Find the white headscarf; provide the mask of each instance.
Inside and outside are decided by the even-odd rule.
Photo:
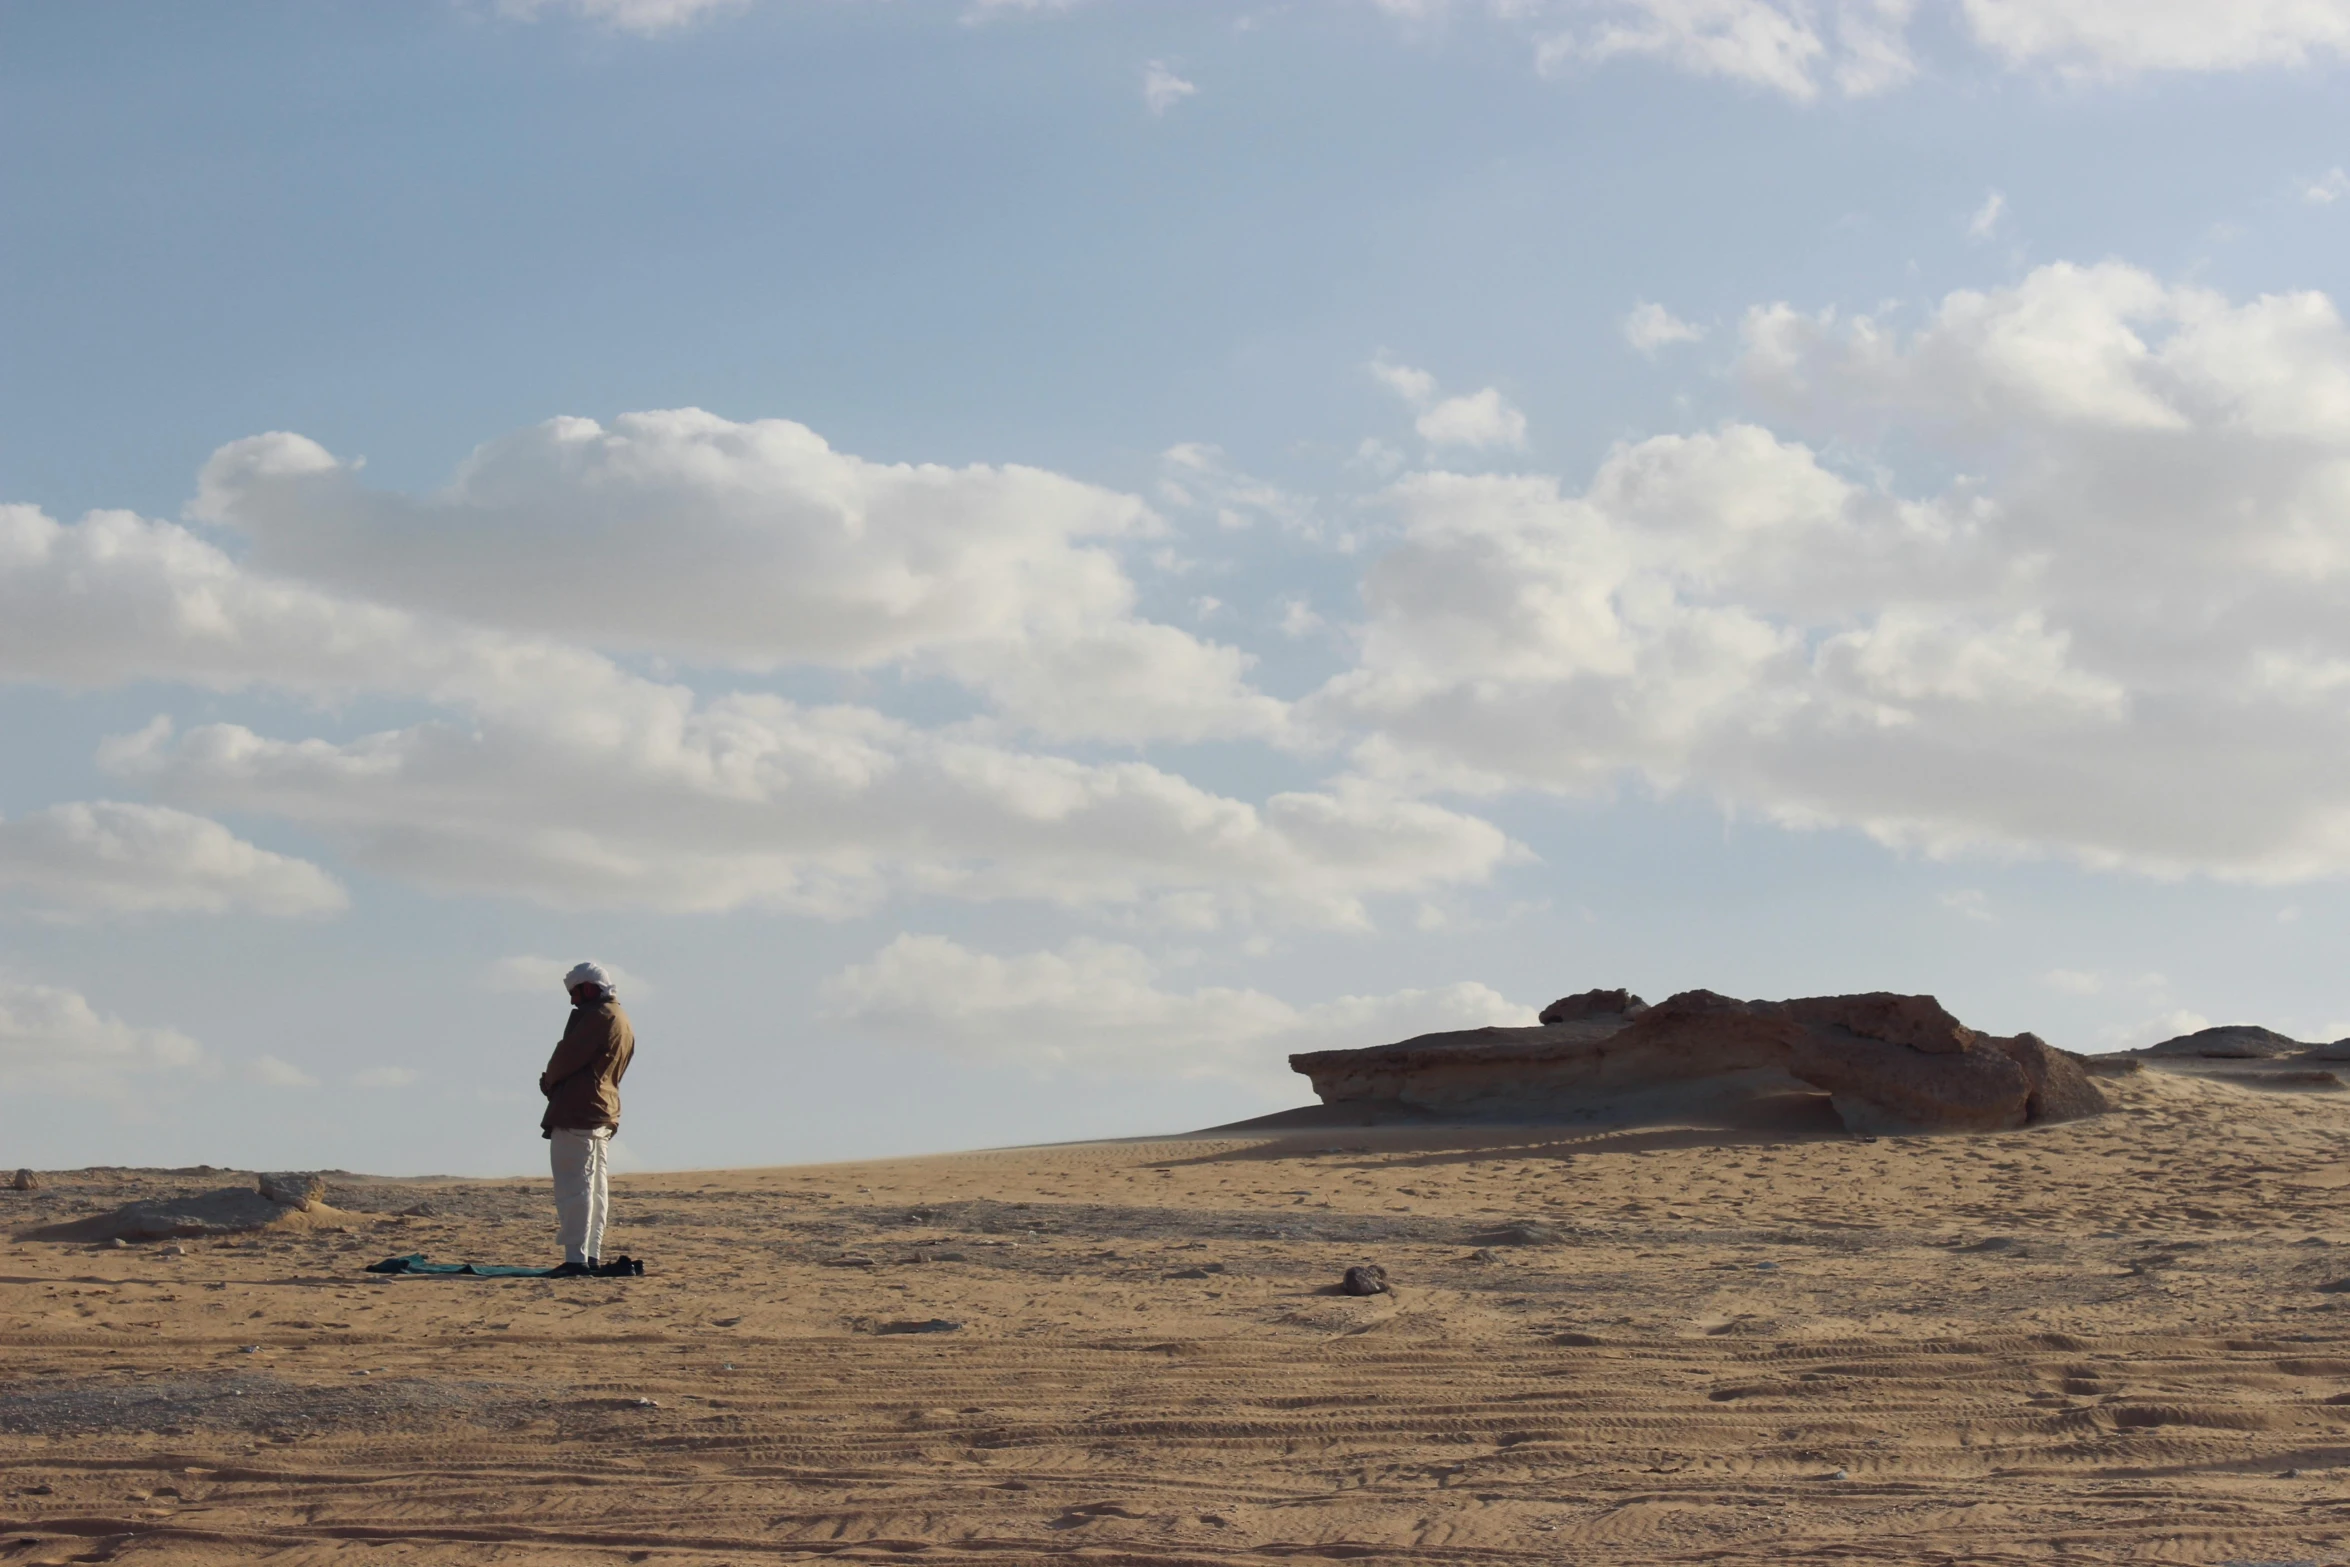
[[[564,985],[567,992],[584,985],[593,985],[608,992],[613,988],[609,972],[601,965],[593,961],[583,961],[572,968],[565,977]]]

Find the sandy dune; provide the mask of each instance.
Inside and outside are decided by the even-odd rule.
[[[0,1562],[754,1562],[803,1558],[1118,1562],[2329,1561],[2350,1558],[2350,1324],[2343,1319],[2350,1098],[2151,1073],[2109,1084],[2125,1108],[2103,1119],[1972,1137],[1862,1142],[1795,1108],[1777,1125],[1613,1131],[1310,1128],[846,1165],[624,1179],[614,1246],[653,1259],[644,1280],[496,1281],[368,1277],[360,1265],[396,1251],[511,1261],[545,1256],[552,1210],[544,1182],[335,1182],[348,1231],[122,1250],[16,1242],[0,1272]],[[220,1182],[202,1174],[82,1172],[0,1200],[11,1229]],[[1349,1262],[1383,1263],[1400,1292],[1361,1301],[1326,1292]]]

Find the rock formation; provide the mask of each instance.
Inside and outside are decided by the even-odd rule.
[[[318,1230],[349,1222],[351,1216],[324,1203],[325,1183],[314,1174],[277,1173],[258,1177],[255,1187],[228,1188],[191,1196],[131,1203],[108,1212],[19,1232],[17,1240],[105,1242],[125,1242],[224,1235],[268,1229]]]
[[[1647,1010],[1646,1003],[1625,989],[1606,990],[1594,989],[1565,997],[1553,1002],[1539,1013],[1538,1020],[1544,1026],[1597,1017],[1604,1018],[1631,1017]]]
[[[257,1175],[256,1182],[260,1195],[275,1203],[306,1211],[322,1206],[326,1195],[326,1183],[320,1175],[310,1172],[270,1172]]]
[[[1430,1035],[1370,1049],[1311,1052],[1289,1058],[1327,1104],[1383,1105],[1452,1117],[1548,1119],[1654,1091],[1677,1088],[1718,1094],[1825,1093],[1848,1128],[1868,1133],[2001,1129],[2101,1113],[2109,1105],[2078,1059],[2027,1033],[2005,1038],[1982,1034],[1959,1023],[1931,997],[1882,993],[1750,1003],[1698,989],[1649,1007],[1626,991],[1589,991],[1554,1002],[1532,1028],[1491,1028]]]
[[[2318,1047],[2256,1025],[2221,1025],[2178,1036],[2146,1048],[2141,1054],[2155,1058],[2184,1057],[2215,1059],[2272,1059],[2299,1054]]]
[[[2174,1072],[2272,1088],[2312,1088],[2337,1091],[2345,1086],[2340,1075],[2326,1067],[2350,1061],[2350,1038],[2318,1043],[2303,1042],[2259,1025],[2235,1024],[2204,1028],[2127,1054],[2130,1061]]]

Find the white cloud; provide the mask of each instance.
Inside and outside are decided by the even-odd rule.
[[[1314,609],[1310,601],[1301,597],[1293,597],[1283,601],[1279,627],[1284,636],[1294,640],[1302,639],[1326,629],[1327,623],[1324,617]]]
[[[1489,823],[1356,780],[1275,794],[1261,806],[1213,794],[1147,763],[1081,763],[927,730],[856,707],[809,708],[760,694],[699,701],[685,689],[615,678],[601,689],[483,713],[469,726],[433,721],[344,743],[274,740],[237,725],[209,725],[179,737],[160,724],[109,749],[110,764],[169,793],[301,822],[389,873],[442,890],[527,897],[561,907],[634,907],[679,912],[758,906],[832,917],[869,911],[895,895],[1038,899],[1074,907],[1121,906],[1194,922],[1261,915],[1340,925],[1363,922],[1366,898],[1480,881],[1517,850]]]
[[[826,982],[825,994],[832,1016],[880,1035],[980,1060],[1048,1070],[1093,1070],[1187,1078],[1218,1076],[1305,1098],[1303,1081],[1287,1070],[1286,1055],[1294,1051],[1379,1044],[1427,1031],[1533,1023],[1533,1011],[1473,982],[1298,1006],[1260,991],[1217,987],[1180,991],[1161,988],[1156,964],[1134,947],[1080,939],[1059,950],[1000,957],[971,950],[945,937],[908,934]]]
[[[2074,0],[1962,0],[1966,21],[1977,40],[2014,66],[2050,66],[2069,76],[2110,77],[2150,71],[2222,71],[2274,65],[2297,65],[2350,52],[2350,0]]]
[[[2318,178],[2304,182],[2301,193],[2303,201],[2312,205],[2330,205],[2350,193],[2350,173],[2337,165]]]
[[[532,995],[559,1000],[564,996],[563,978],[580,959],[563,960],[534,955],[505,956],[484,967],[478,979],[483,988],[491,991]],[[629,999],[650,995],[653,987],[640,976],[606,960],[596,959],[612,978],[614,991]]]
[[[1912,0],[1849,0],[1824,8],[1794,0],[1617,0],[1597,7],[1599,19],[1581,30],[1550,34],[1537,47],[1538,66],[1552,73],[1580,60],[1597,63],[1624,57],[1649,58],[1688,74],[1732,80],[1810,102],[1829,84],[1849,96],[1866,96],[1901,86],[1917,73],[1906,39]]]
[[[1813,26],[1787,9],[1763,0],[1649,0],[1624,8],[1577,41],[1564,35],[1547,46],[1543,59],[1553,66],[1575,56],[1599,62],[1627,55],[1648,56],[1689,74],[1722,77],[1770,88],[1802,101],[1817,95],[1816,73],[1828,50]]]
[[[879,464],[836,452],[808,428],[782,419],[736,423],[690,409],[623,415],[608,428],[586,419],[558,418],[480,447],[445,490],[423,498],[362,489],[356,469],[297,434],[258,435],[226,445],[204,466],[194,514],[245,534],[256,566],[317,587],[512,633],[762,670],[794,665],[894,668],[952,679],[986,695],[1010,716],[1051,734],[1129,740],[1272,734],[1285,722],[1281,705],[1248,686],[1246,654],[1134,616],[1135,589],[1109,544],[1152,535],[1161,524],[1140,500],[1034,468]]]
[[[1279,794],[1260,805],[1214,795],[1151,765],[1069,761],[1009,745],[983,725],[929,731],[857,705],[807,706],[756,692],[712,695],[627,674],[602,655],[543,635],[519,635],[365,602],[254,571],[180,528],[107,512],[65,527],[26,507],[0,508],[0,677],[97,685],[147,678],[227,688],[258,685],[320,696],[384,693],[428,703],[433,718],[355,741],[277,740],[234,725],[204,727],[175,742],[168,721],[105,745],[100,761],[173,797],[305,822],[390,873],[431,886],[521,896],[565,906],[721,909],[753,904],[833,914],[868,908],[895,894],[1034,898],[1196,920],[1260,914],[1346,924],[1366,918],[1365,899],[1481,880],[1512,850],[1490,825],[1352,781]],[[965,649],[966,662],[997,658],[991,678],[1041,724],[1099,734],[1214,733],[1232,670],[1225,653],[1173,629],[1129,619],[1053,647]],[[288,442],[243,448],[249,494],[253,467],[290,466],[339,486],[340,471]],[[1200,724],[1171,722],[1192,703]],[[631,528],[661,531],[632,511]]]
[[[1664,306],[1645,301],[1638,304],[1624,318],[1622,329],[1626,341],[1643,355],[1654,357],[1660,349],[1674,344],[1701,341],[1706,334],[1706,328],[1681,319]]]
[[[2086,997],[2109,993],[2134,991],[2143,999],[2159,999],[2167,996],[2168,982],[2163,974],[2151,972],[2130,975],[2115,975],[2094,971],[2054,969],[2041,976],[2041,984],[2065,994]]]
[[[29,505],[0,505],[0,678],[100,687],[149,677],[224,691],[263,682],[317,695],[396,686],[406,692],[431,687],[465,663],[465,653],[418,628],[414,617],[252,573],[186,529],[117,511],[93,512],[75,524],[61,525]]]
[[[2183,1008],[2169,1010],[2130,1023],[2108,1028],[2101,1038],[2108,1051],[2142,1048],[2211,1027],[2213,1022],[2203,1014]]]
[[[1751,392],[1839,450],[1862,454],[1889,437],[1962,478],[1914,499],[1882,475],[1832,472],[1810,447],[1751,424],[1636,442],[1613,452],[1579,494],[1544,476],[1411,475],[1390,490],[1402,539],[1367,572],[1361,661],[1307,706],[1310,720],[1361,734],[1357,765],[1399,787],[1607,789],[1626,774],[1701,792],[1794,826],[1843,824],[1929,851],[2062,852],[2096,865],[2284,880],[2350,871],[2350,784],[2339,768],[2350,719],[2350,335],[2330,301],[2308,292],[2237,300],[2109,263],[2042,267],[2008,288],[1952,293],[1913,331],[1876,319],[1766,307],[1748,316],[1742,370]]]
[[[1523,446],[1526,430],[1526,419],[1495,387],[1487,387],[1476,393],[1440,399],[1436,379],[1427,371],[1394,363],[1382,357],[1368,367],[1373,378],[1419,412],[1414,426],[1418,434],[1431,445],[1482,449]]]
[[[1526,418],[1494,388],[1489,386],[1476,393],[1443,399],[1424,411],[1415,422],[1415,431],[1432,445],[1476,448],[1523,447],[1526,433]]]
[[[411,1086],[418,1080],[419,1074],[412,1069],[403,1067],[376,1067],[362,1070],[351,1077],[351,1086],[364,1090],[396,1089]]]
[[[1920,72],[1909,37],[1919,9],[1914,0],[1507,0],[1484,6],[1455,6],[1444,0],[1377,0],[1379,10],[1417,22],[1439,21],[1457,10],[1479,12],[1535,34],[1537,67],[1548,74],[1624,58],[1649,60],[1686,74],[1738,83],[1809,103],[1831,90],[1853,98],[1882,93],[1910,84]],[[1949,6],[1967,35],[2005,66],[2081,79],[2113,79],[2150,71],[2213,72],[2316,63],[2350,54],[2350,0],[1957,0]]]
[[[17,1090],[103,1098],[160,1096],[169,1075],[205,1070],[211,1063],[200,1045],[175,1029],[138,1027],[98,1011],[78,992],[44,985],[0,980],[0,1081]]]
[[[1838,89],[1850,97],[1864,97],[1886,92],[1906,84],[1919,73],[1908,44],[1907,30],[1915,9],[1914,0],[1843,0],[1831,10],[1834,47],[1831,75]]]
[[[1147,64],[1143,74],[1142,96],[1149,112],[1154,115],[1162,115],[1197,93],[1198,89],[1194,83],[1179,76],[1162,61],[1154,60]]]
[[[2006,202],[2002,192],[1993,189],[1968,220],[1967,233],[1969,238],[1977,242],[1987,241],[1994,236],[2005,214]]]
[[[1909,38],[1917,0],[1492,0],[1472,7],[1449,0],[1372,0],[1374,10],[1421,30],[1466,9],[1533,34],[1537,68],[1546,75],[1627,58],[1648,60],[1689,75],[1730,81],[1809,103],[1831,89],[1850,98],[1881,94],[1909,84],[1920,72]],[[2213,72],[2307,65],[2350,55],[2350,0],[1956,0],[1962,27],[1976,43],[2008,67],[2089,80],[2117,79],[2148,72]],[[663,34],[751,4],[753,0],[494,0],[500,13],[523,19],[565,14],[623,32]],[[972,0],[960,14],[969,23],[1006,15],[1048,15],[1073,10],[1085,0]],[[1145,71],[1144,101],[1158,114],[1190,94],[1192,86],[1156,60]]]
[[[1952,292],[1924,328],[1906,338],[1875,318],[1803,317],[1781,305],[1748,313],[1747,372],[1758,386],[1800,408],[1817,396],[1825,408],[1865,395],[1906,416],[1963,421],[1974,435],[1992,430],[2070,441],[2092,434],[2155,437],[2155,447],[2315,442],[2329,448],[2350,437],[2350,337],[2332,301],[2317,292],[2264,295],[2239,305],[2213,290],[2165,283],[2139,268],[2111,261],[2091,266],[2048,264],[2008,289]],[[2244,530],[2256,535],[2284,519],[2263,507]]]
[[[551,12],[571,15],[618,30],[650,35],[684,27],[727,11],[745,8],[751,0],[497,0],[500,13],[522,20],[534,20]]]
[[[1382,480],[1392,477],[1407,464],[1403,453],[1374,437],[1365,437],[1358,444],[1356,451],[1348,460],[1347,466],[1353,470],[1369,474],[1375,479]]]
[[[1373,378],[1404,402],[1415,407],[1424,407],[1434,400],[1438,385],[1434,376],[1426,370],[1397,364],[1382,357],[1371,362],[1369,372]]]
[[[1967,919],[1985,923],[1996,923],[1996,917],[1990,907],[1988,896],[1979,889],[1957,889],[1941,895],[1939,901],[1943,907]]]
[[[1157,491],[1160,500],[1172,508],[1208,513],[1219,527],[1232,532],[1268,523],[1310,540],[1322,538],[1326,532],[1313,500],[1235,467],[1220,448],[1207,443],[1180,443],[1161,453],[1161,476]]]
[[[166,807],[109,801],[55,805],[0,824],[0,893],[44,911],[63,914],[254,913],[292,917],[334,912],[347,906],[347,895],[334,879],[312,863],[257,848],[216,822]]]
[[[247,1080],[263,1086],[285,1088],[312,1088],[321,1085],[318,1078],[296,1066],[271,1055],[261,1055],[248,1060],[243,1067],[243,1074]]]

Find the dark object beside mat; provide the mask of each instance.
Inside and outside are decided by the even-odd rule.
[[[625,1277],[642,1276],[645,1272],[645,1262],[623,1255],[604,1262],[587,1274],[563,1274],[559,1269],[470,1263],[435,1263],[418,1253],[388,1258],[366,1267],[365,1271],[382,1274],[505,1278],[548,1278],[561,1276]]]

